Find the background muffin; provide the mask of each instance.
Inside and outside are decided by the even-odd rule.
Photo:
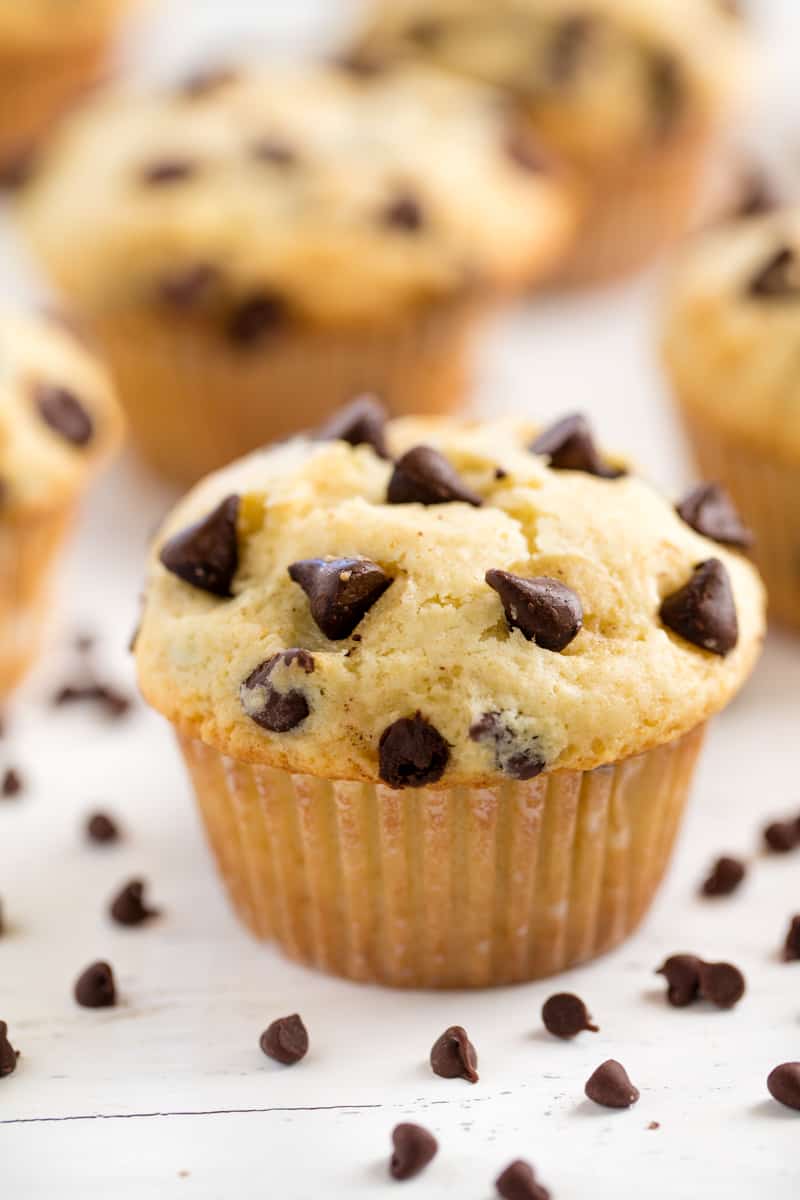
[[[78,119],[59,140],[27,198],[24,217],[33,245],[59,282],[89,317],[112,364],[136,439],[151,462],[179,479],[191,479],[268,440],[316,422],[360,390],[378,391],[395,411],[447,409],[462,398],[471,326],[498,293],[527,283],[552,268],[569,235],[572,208],[562,177],[540,157],[499,93],[419,68],[370,76],[341,67],[311,67],[281,72],[200,77],[164,96],[115,100]]]

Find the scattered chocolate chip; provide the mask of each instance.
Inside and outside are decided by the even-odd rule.
[[[93,680],[87,683],[63,685],[54,695],[52,700],[53,706],[60,707],[79,702],[97,703],[102,706],[108,716],[117,719],[127,715],[131,708],[132,701],[110,686]]]
[[[237,495],[229,495],[205,517],[169,538],[162,547],[159,558],[165,568],[192,586],[223,598],[231,597],[231,586],[239,564],[237,525],[240,501]]]
[[[787,853],[793,851],[800,843],[800,829],[795,821],[786,820],[773,822],[766,826],[763,832],[764,841],[768,849],[775,853]]]
[[[560,993],[552,996],[546,1001],[542,1009],[542,1020],[548,1032],[562,1039],[571,1039],[583,1031],[599,1032],[599,1027],[593,1023],[584,1003],[578,996],[568,993]]]
[[[599,26],[598,18],[591,14],[578,14],[564,18],[556,24],[548,50],[546,68],[549,81],[556,86],[562,87],[571,83],[578,72],[585,54]]]
[[[623,1066],[617,1060],[608,1060],[596,1069],[585,1085],[585,1094],[589,1099],[602,1106],[621,1109],[630,1107],[640,1098],[640,1092],[631,1082]]]
[[[271,732],[284,733],[296,728],[310,714],[310,707],[304,693],[294,688],[286,692],[279,692],[271,682],[271,674],[280,662],[289,667],[294,664],[307,674],[313,673],[315,665],[313,656],[305,650],[293,648],[274,655],[256,668],[243,683],[240,690],[240,699],[245,712],[255,723]]]
[[[88,1008],[110,1007],[116,1005],[116,991],[115,982],[112,970],[109,964],[103,961],[99,961],[92,964],[84,970],[75,983],[74,992],[75,999],[80,1006]]]
[[[194,163],[185,159],[174,158],[161,160],[145,166],[141,172],[141,181],[148,186],[168,186],[186,181],[195,175],[197,169]]]
[[[556,470],[574,470],[611,480],[617,479],[627,474],[624,470],[612,467],[603,462],[596,447],[590,427],[585,417],[580,414],[571,414],[555,423],[540,434],[529,446],[530,453],[549,457],[549,468]]]
[[[399,1123],[392,1131],[393,1152],[391,1156],[389,1167],[390,1173],[393,1178],[400,1181],[408,1180],[416,1176],[432,1161],[438,1150],[438,1143],[432,1134],[421,1126],[411,1123]]]
[[[387,502],[393,504],[418,503],[429,505],[460,501],[478,507],[482,505],[482,498],[465,484],[445,457],[432,447],[425,445],[418,445],[406,451],[396,463],[388,485]]]
[[[423,209],[420,200],[408,191],[395,196],[381,211],[380,218],[383,224],[395,230],[405,233],[417,233],[423,228],[425,221]]]
[[[746,988],[744,976],[734,965],[725,962],[717,963],[700,962],[700,995],[720,1009],[729,1009],[735,1006],[744,995]]]
[[[498,770],[509,777],[519,780],[527,780],[535,777],[543,771],[547,763],[538,748],[538,739],[531,737],[522,743],[520,737],[503,720],[500,712],[489,712],[484,714],[473,723],[469,731],[470,740],[480,743],[490,743],[495,749],[495,764]]]
[[[753,535],[743,523],[728,493],[717,483],[705,483],[693,488],[675,508],[679,515],[693,530],[720,543],[747,550],[753,543]]]
[[[187,98],[192,99],[204,97],[216,92],[239,78],[239,72],[232,67],[222,66],[216,66],[197,71],[186,78],[179,86],[179,94]]]
[[[688,582],[663,600],[659,612],[663,624],[687,641],[707,651],[724,657],[738,644],[738,622],[735,604],[727,570],[719,559],[712,558],[696,565]]]
[[[288,571],[290,578],[301,587],[309,598],[311,615],[321,631],[331,640],[340,640],[349,636],[367,613],[392,583],[392,578],[377,564],[368,559],[341,558],[332,560],[320,559],[303,560],[290,564]]]
[[[385,459],[390,458],[385,438],[385,429],[387,418],[386,410],[373,395],[366,394],[358,397],[334,415],[316,434],[317,440],[324,441],[341,440],[355,447],[364,444],[371,446],[378,456]]]
[[[649,60],[648,69],[648,76],[652,106],[654,134],[659,139],[669,136],[674,130],[683,115],[686,96],[683,71],[677,58],[667,53],[654,53]]]
[[[296,150],[286,142],[274,137],[265,136],[253,143],[251,149],[253,157],[259,162],[284,169],[292,168],[299,162]]]
[[[496,467],[494,472],[494,476],[495,480],[500,481],[508,477],[508,472],[504,468],[500,467]]]
[[[788,1107],[800,1111],[800,1062],[787,1062],[776,1067],[772,1070],[767,1079],[767,1088],[775,1100]]]
[[[273,1021],[262,1034],[259,1041],[260,1047],[265,1055],[284,1065],[294,1065],[305,1057],[309,1048],[309,1037],[305,1026],[298,1013]]]
[[[747,290],[751,296],[762,299],[800,299],[800,261],[794,249],[788,246],[783,246],[778,249],[750,280]]]
[[[13,1048],[8,1039],[8,1028],[5,1021],[0,1021],[0,1078],[9,1075],[16,1069],[19,1052]]]
[[[669,957],[656,973],[665,976],[668,985],[667,996],[668,1003],[675,1007],[687,1007],[699,997],[700,987],[700,970],[702,962],[698,957],[690,954],[680,954]]]
[[[477,1054],[463,1027],[459,1026],[451,1026],[435,1041],[430,1054],[430,1064],[434,1074],[447,1078],[462,1078],[472,1084],[478,1081],[477,1066]]]
[[[119,840],[120,834],[117,824],[109,815],[103,812],[96,812],[89,817],[85,825],[87,839],[98,844],[108,844]]]
[[[227,336],[230,342],[239,347],[244,348],[256,345],[286,322],[288,315],[287,302],[277,293],[265,291],[251,296],[239,304],[229,316],[226,329]]]
[[[0,792],[3,798],[7,799],[16,798],[24,789],[24,783],[22,777],[16,768],[10,767],[4,772],[0,786]]]
[[[379,740],[379,775],[384,782],[393,788],[420,787],[437,782],[443,775],[449,760],[449,746],[435,727],[418,712],[413,717],[397,719],[384,730]]]
[[[716,861],[701,887],[702,894],[707,897],[719,897],[731,895],[740,885],[746,876],[746,867],[742,861],[728,856],[722,856]]]
[[[656,1121],[650,1121],[647,1127],[648,1131],[654,1131],[660,1129],[660,1122]]]
[[[140,880],[132,880],[123,887],[112,900],[109,911],[112,918],[116,923],[125,926],[134,927],[144,923],[160,915],[158,910],[148,907],[144,899],[144,883]]]
[[[85,446],[91,441],[94,431],[93,421],[74,394],[69,389],[56,385],[42,383],[35,385],[34,400],[41,416],[47,425],[69,442],[77,446]]]
[[[550,651],[557,652],[564,650],[574,639],[582,628],[583,612],[580,600],[574,591],[559,581],[546,577],[523,578],[502,570],[493,569],[486,572],[485,581],[500,597],[509,627],[519,629],[525,638]]]
[[[495,1179],[495,1187],[499,1195],[505,1200],[550,1200],[550,1192],[537,1182],[534,1169],[529,1163],[523,1160],[515,1160]]]
[[[198,263],[189,265],[161,276],[157,282],[156,288],[159,299],[174,309],[188,310],[204,299],[220,279],[220,270],[211,263]]]
[[[782,959],[787,962],[800,960],[800,915],[795,915],[791,919],[788,931],[784,942]]]

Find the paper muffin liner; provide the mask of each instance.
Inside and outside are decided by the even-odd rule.
[[[276,331],[251,348],[228,345],[217,328],[197,318],[145,308],[101,314],[91,322],[108,361],[128,417],[131,434],[143,456],[161,473],[187,484],[266,443],[318,425],[338,407],[364,391],[377,393],[393,415],[445,413],[460,405],[469,383],[474,326],[489,306],[473,301],[452,301],[386,329],[347,332],[292,329]]]
[[[400,790],[360,782],[330,781],[234,760],[198,740],[178,734],[213,851],[235,910],[257,937],[276,940],[289,957],[346,978],[401,987],[456,988],[498,985],[544,977],[609,951],[633,931],[647,910],[669,861],[703,735],[702,725],[675,741],[619,763],[587,772],[564,771],[491,787]]]

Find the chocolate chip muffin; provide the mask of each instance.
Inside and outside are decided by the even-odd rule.
[[[638,267],[685,228],[698,199],[701,182],[718,129],[741,85],[746,38],[738,4],[725,0],[497,0],[373,0],[356,51],[357,60],[378,65],[388,58],[421,58],[452,71],[502,87],[515,98],[535,130],[572,164],[584,185],[585,217],[571,255],[561,271],[564,279],[581,282],[607,278]]]
[[[72,330],[58,318],[14,314],[0,312],[0,696],[5,696],[28,667],[37,648],[47,607],[49,575],[68,532],[80,500],[92,476],[118,444],[122,422],[105,372]]]
[[[395,412],[446,410],[461,399],[474,323],[504,293],[548,271],[567,242],[571,220],[568,186],[552,164],[544,162],[501,94],[421,68],[390,71],[373,78],[344,65],[244,74],[224,72],[196,77],[165,95],[113,101],[80,118],[66,131],[29,191],[23,210],[33,245],[60,283],[89,317],[109,356],[140,447],[157,468],[188,481],[271,439],[318,422],[357,391],[378,391]]]
[[[732,698],[757,658],[763,630],[763,592],[755,571],[742,555],[701,535],[652,489],[599,452],[584,419],[571,416],[539,434],[517,423],[469,424],[441,418],[405,418],[384,425],[380,410],[360,402],[330,427],[250,456],[199,484],[170,516],[153,553],[136,653],[141,689],[177,731],[223,877],[240,914],[258,936],[277,939],[291,956],[350,977],[406,986],[479,986],[542,977],[616,945],[643,917],[667,864],[706,721]]]
[[[800,336],[800,210],[786,210],[734,222],[697,239],[688,247],[671,280],[666,306],[664,337],[664,362],[702,474],[728,489],[754,534],[752,552],[767,582],[771,615],[800,629],[800,379],[796,368]]]

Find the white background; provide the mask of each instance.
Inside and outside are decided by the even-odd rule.
[[[16,1073],[0,1082],[0,1193],[5,1200],[184,1197],[203,1199],[387,1197],[398,1186],[423,1200],[447,1196],[489,1200],[495,1175],[514,1156],[531,1158],[556,1200],[746,1200],[758,1194],[785,1200],[800,1193],[799,1116],[769,1100],[764,1077],[777,1062],[800,1058],[800,965],[783,965],[777,953],[791,912],[800,910],[800,857],[769,861],[758,852],[758,830],[767,817],[800,810],[797,745],[800,644],[774,634],[753,683],[714,726],[671,876],[643,930],[618,953],[556,981],[479,994],[401,994],[334,981],[289,964],[239,929],[218,888],[168,730],[140,706],[127,721],[112,726],[92,713],[51,709],[46,699],[72,671],[68,639],[79,629],[100,631],[103,671],[132,690],[132,671],[123,647],[135,617],[143,547],[172,497],[128,459],[95,491],[62,578],[53,645],[17,701],[0,752],[0,768],[17,764],[30,784],[24,799],[0,803],[0,889],[10,930],[0,943],[0,1013],[23,1055]],[[482,354],[475,400],[481,412],[518,408],[545,418],[576,407],[590,411],[606,442],[629,450],[665,487],[679,489],[691,474],[657,369],[653,333],[659,281],[656,274],[629,285],[589,295],[531,303],[497,325]],[[280,53],[329,44],[345,8],[330,0],[188,0],[166,4],[131,58],[166,74],[243,44]],[[765,122],[785,168],[800,162],[800,132],[791,134],[791,92],[800,44],[800,5],[763,0],[763,70],[756,126]],[[653,970],[668,953],[683,950],[736,961],[748,976],[748,995],[734,1012],[668,1009]],[[403,1119],[419,1119],[439,1136],[441,1153],[423,1177],[401,1186],[385,1174],[391,1127]],[[450,1023],[465,1024],[480,1054],[479,1084],[434,1079],[425,1063],[432,1040]],[[602,1031],[562,1045],[541,1032],[538,1011],[551,991],[567,988],[584,995]],[[310,1029],[312,1051],[300,1066],[283,1070],[260,1055],[257,1038],[269,1020],[297,1009]],[[643,1095],[636,1108],[615,1114],[583,1100],[584,1079],[608,1056],[622,1059]],[[149,928],[125,931],[109,924],[106,901],[124,880],[142,874],[164,916]],[[750,879],[735,899],[702,903],[694,893],[710,857],[723,850],[754,856]],[[116,1010],[78,1010],[70,992],[77,971],[99,956],[115,964],[123,1000]],[[93,806],[107,807],[125,824],[125,843],[101,851],[82,843],[81,820]],[[5,286],[21,292],[31,283],[4,233],[1,272]]]

